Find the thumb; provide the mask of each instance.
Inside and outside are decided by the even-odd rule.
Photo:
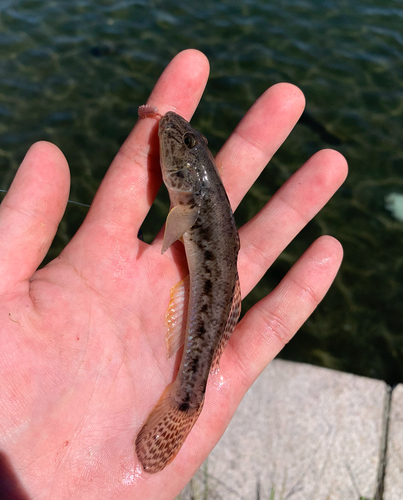
[[[0,206],[0,277],[0,293],[6,291],[10,292],[15,289],[16,284],[30,278],[45,256],[52,242],[65,209],[68,197],[70,181],[69,171],[66,159],[59,149],[53,144],[46,142],[37,142],[29,149],[19,168],[10,188]]]

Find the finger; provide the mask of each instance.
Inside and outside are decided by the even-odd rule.
[[[276,289],[247,312],[230,339],[229,357],[233,372],[239,375],[239,382],[244,392],[248,388],[267,365],[293,336],[314,310],[326,293],[334,279],[340,266],[343,252],[340,243],[330,236],[323,236],[314,242],[287,274]]]
[[[79,233],[86,232],[90,225],[108,227],[108,236],[111,237],[111,231],[118,237],[123,236],[127,241],[131,241],[136,237],[140,226],[149,210],[159,188],[161,180],[159,161],[157,129],[158,123],[153,117],[139,120],[118,153],[101,184],[87,217]],[[154,88],[148,101],[149,104],[157,107],[160,113],[164,114],[168,110],[174,110],[186,118],[190,118],[196,108],[204,89],[208,77],[209,67],[206,57],[197,50],[186,50],[177,55],[165,69]],[[88,232],[85,236],[91,241],[95,240]]]
[[[287,137],[299,119],[304,109],[305,100],[301,91],[292,84],[282,83],[271,87],[258,99],[238,125],[217,155],[216,160],[218,166],[222,168],[222,178],[232,206],[235,209],[274,154]]]
[[[29,279],[35,271],[45,256],[51,244],[67,204],[70,181],[69,169],[65,158],[61,152],[55,145],[45,142],[38,142],[29,149],[17,172],[12,184],[0,206],[0,260],[1,290],[14,290],[15,284]]]
[[[238,263],[243,298],[253,288],[277,257],[299,232],[319,211],[329,200],[344,181],[347,174],[347,163],[343,156],[332,150],[323,150],[311,157],[275,194],[261,211],[240,229],[241,248]]]

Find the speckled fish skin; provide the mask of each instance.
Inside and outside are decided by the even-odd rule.
[[[159,129],[161,168],[164,182],[169,192],[171,203],[171,211],[168,217],[163,251],[176,239],[182,236],[190,275],[189,301],[184,349],[180,367],[176,380],[168,387],[145,423],[136,440],[136,452],[146,472],[153,473],[163,469],[176,455],[201,412],[209,373],[217,364],[225,345],[234,329],[240,313],[240,294],[237,261],[239,249],[239,237],[230,204],[213,158],[207,146],[207,140],[185,120],[174,112],[167,112],[160,121]],[[173,219],[181,224],[185,220],[192,224],[181,234],[176,234],[171,238]]]

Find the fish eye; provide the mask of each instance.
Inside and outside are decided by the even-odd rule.
[[[197,142],[195,137],[194,135],[190,133],[186,133],[183,137],[183,141],[186,147],[190,149],[191,149],[195,146]]]

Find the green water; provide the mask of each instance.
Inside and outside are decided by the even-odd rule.
[[[306,94],[309,119],[299,123],[235,214],[239,225],[247,221],[305,160],[320,148],[335,147],[347,157],[350,167],[349,179],[332,200],[284,252],[253,293],[244,300],[244,311],[276,286],[292,264],[318,235],[334,234],[344,246],[346,256],[336,282],[322,304],[285,349],[282,356],[383,379],[393,384],[403,381],[403,342],[401,312],[403,301],[403,226],[385,207],[385,199],[391,192],[403,193],[403,153],[401,145],[403,134],[403,0],[391,0],[385,8],[380,0],[337,1],[313,0],[269,1],[265,0],[184,2],[180,1],[0,0],[0,189],[7,189],[24,154],[33,142],[44,138],[57,144],[67,156],[72,172],[71,199],[89,204],[111,161],[136,120],[137,106],[144,103],[161,71],[176,53],[190,46],[202,50],[210,59],[212,71],[205,95],[192,123],[207,136],[213,152],[217,151],[241,117],[260,94],[271,85],[284,80],[297,84]],[[54,257],[72,236],[85,217],[86,208],[69,205],[49,257]],[[146,240],[150,241],[166,218],[167,198],[162,191],[143,227]]]

